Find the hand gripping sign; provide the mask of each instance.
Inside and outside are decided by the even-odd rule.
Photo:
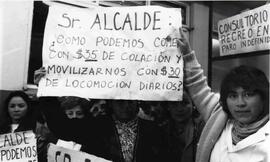
[[[91,9],[81,9],[73,7],[61,6],[51,6],[49,10],[44,36],[43,53],[43,65],[47,71],[46,77],[41,80],[39,85],[38,96],[78,96],[88,98],[121,99],[144,100],[181,100],[183,84],[183,63],[181,54],[177,49],[177,40],[178,30],[181,25],[181,14],[180,9],[165,8],[156,6],[124,7],[98,7]],[[171,39],[166,39],[169,34]]]

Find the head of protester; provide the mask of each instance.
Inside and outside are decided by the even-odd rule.
[[[91,105],[89,111],[90,114],[94,117],[100,117],[98,116],[106,115],[106,108],[107,104],[105,99],[91,99],[90,104]]]
[[[265,74],[260,70],[256,68],[248,66],[243,65],[235,68],[230,71],[225,77],[222,82],[221,87],[220,96],[221,94],[220,100],[222,104],[224,110],[233,121],[232,139],[234,144],[237,143],[251,134],[255,133],[269,121],[269,83],[267,78]],[[249,131],[243,132],[245,128]]]
[[[168,116],[163,103],[165,102],[159,101],[140,101],[140,107],[145,115],[143,116],[139,112],[139,116],[145,119],[154,121],[154,122],[160,126],[164,124],[165,121],[166,123],[167,116]]]
[[[61,107],[64,111],[66,115],[69,119],[81,119],[87,116],[87,111],[89,108],[89,101],[83,98],[71,96],[67,96],[69,97],[62,97],[60,100]]]
[[[139,117],[138,118],[139,108],[139,101],[133,100],[106,100],[106,107],[107,111],[106,114],[103,118],[103,120],[99,120],[99,126],[104,129],[100,129],[100,137],[104,143],[103,146],[108,154],[108,159],[112,159],[112,161],[165,161],[167,155],[166,142],[167,141],[162,131],[153,121],[145,120]]]
[[[167,161],[183,161],[188,162],[195,161],[196,150],[198,141],[202,130],[204,125],[204,123],[201,117],[196,110],[193,103],[191,98],[188,94],[184,88],[182,99],[181,101],[167,101],[163,102],[163,106],[167,113],[167,120],[162,127],[166,133],[168,140],[170,159]]]
[[[36,126],[35,123],[33,111],[30,99],[27,94],[22,91],[15,91],[10,93],[8,97],[6,99],[4,105],[4,110],[7,118],[1,127],[1,132],[8,133],[8,132],[21,131],[30,130],[34,130],[35,126]]]
[[[108,100],[108,114],[111,115],[112,115],[113,119],[117,121],[123,122],[123,123],[131,121],[135,119],[136,119],[138,112],[139,112],[138,101],[134,100]]]

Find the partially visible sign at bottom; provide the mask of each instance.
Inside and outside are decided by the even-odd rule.
[[[37,150],[35,134],[31,131],[25,131],[21,132],[17,132],[5,134],[1,134],[0,137],[0,162],[37,162]]]
[[[89,154],[82,152],[77,151],[68,149],[59,146],[53,145],[55,144],[51,144],[49,145],[48,154],[48,161],[51,162],[112,162],[110,161],[105,159]]]

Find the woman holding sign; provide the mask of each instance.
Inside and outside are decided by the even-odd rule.
[[[10,93],[8,97],[6,99],[4,105],[4,110],[6,114],[7,119],[5,121],[0,127],[0,134],[12,133],[17,132],[27,131],[31,130],[35,134],[37,141],[37,150],[33,150],[35,152],[37,151],[38,155],[38,161],[42,162],[47,160],[46,159],[46,146],[48,142],[48,137],[47,139],[48,131],[44,126],[37,122],[37,112],[33,109],[31,100],[30,99],[27,94],[22,91],[15,91]]]
[[[181,37],[178,42],[178,46],[183,55],[184,63],[184,79],[185,85],[189,92],[196,106],[206,122],[206,124],[202,133],[197,150],[196,158],[196,162],[209,162],[241,161],[250,162],[263,161],[265,162],[270,160],[270,154],[269,149],[270,143],[269,102],[269,81],[263,72],[253,67],[245,66],[240,66],[233,69],[226,75],[222,82],[220,92],[220,96],[212,92],[210,87],[207,84],[206,78],[203,74],[203,70],[197,60],[195,54],[191,49],[187,40],[184,36],[181,30],[180,31]]]

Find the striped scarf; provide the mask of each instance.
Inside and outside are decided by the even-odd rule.
[[[266,124],[269,120],[269,115],[266,115],[265,117],[258,121],[250,124],[248,125],[244,125],[239,122],[235,120],[233,121],[232,136],[232,140],[234,145],[236,145],[236,144],[250,135],[255,133]]]

